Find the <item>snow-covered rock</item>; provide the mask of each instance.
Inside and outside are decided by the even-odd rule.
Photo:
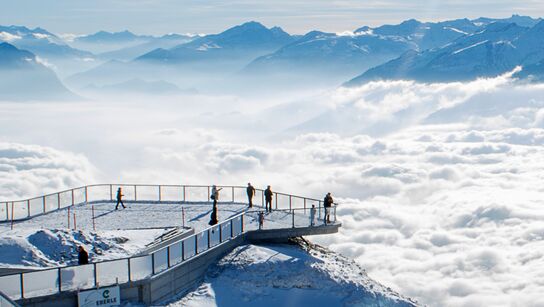
[[[361,267],[352,260],[323,248],[299,239],[296,245],[269,245],[265,246],[247,245],[238,247],[209,269],[205,281],[199,288],[174,302],[171,301],[169,306],[365,306],[416,306],[417,303],[372,280]]]

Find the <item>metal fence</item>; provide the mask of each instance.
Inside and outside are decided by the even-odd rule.
[[[264,190],[258,190],[254,203],[256,208],[249,210],[179,241],[173,243],[148,255],[98,262],[86,265],[61,267],[11,275],[0,276],[0,290],[13,300],[44,296],[69,291],[73,291],[143,280],[167,270],[242,234],[248,230],[258,229],[258,213],[264,210]],[[112,201],[117,187],[122,188],[127,200],[134,201],[194,201],[209,200],[211,186],[133,185],[102,184],[82,187],[27,200],[10,202],[5,205],[25,204],[24,214],[20,214],[19,220],[58,210],[74,205],[97,201]],[[264,229],[273,229],[307,227],[311,225],[313,219],[316,226],[326,224],[326,211],[319,200],[280,193],[276,193],[272,203],[274,211],[266,216]],[[222,186],[220,201],[242,202],[247,201],[246,187]],[[334,207],[330,209],[330,223],[336,222],[336,211]],[[17,216],[12,209],[10,220],[15,220],[12,216]],[[260,194],[262,202],[257,204]],[[312,204],[315,208],[312,214]]]
[[[64,209],[71,206],[95,202],[110,202],[115,200],[117,188],[121,188],[124,195],[123,200],[128,202],[135,201],[146,202],[177,202],[206,201],[210,200],[211,186],[199,185],[163,185],[141,184],[95,184],[72,189],[24,200],[10,201],[0,201],[0,222],[13,222],[23,220],[48,213]],[[309,209],[313,203],[318,209],[322,209],[322,200],[282,193],[274,193],[272,200],[272,206],[274,210],[295,209]],[[223,202],[227,201],[243,203],[249,202],[245,186],[216,186],[221,189],[219,199]],[[258,206],[264,206],[265,201],[264,190],[257,188],[252,202]]]

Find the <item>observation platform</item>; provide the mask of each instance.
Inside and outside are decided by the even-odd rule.
[[[259,213],[264,211],[264,191],[258,188],[253,199],[254,206],[249,208],[245,186],[218,186],[221,190],[218,205],[219,223],[211,227],[207,225],[212,206],[209,199],[211,186],[180,185],[148,185],[102,184],[86,186],[25,200],[0,202],[0,235],[14,228],[70,228],[91,230],[102,229],[137,229],[141,227],[161,227],[175,229],[168,238],[137,255],[127,258],[96,262],[86,265],[57,267],[0,276],[0,292],[23,306],[77,306],[77,291],[115,285],[120,285],[122,301],[138,302],[150,305],[174,295],[183,295],[198,286],[202,281],[209,266],[236,247],[245,244],[285,242],[294,237],[329,234],[337,232],[341,225],[336,219],[336,206],[325,210],[321,200],[275,192],[272,203],[273,211],[265,214],[265,220],[260,230],[258,220]],[[120,186],[123,190],[126,209],[114,210],[114,193]],[[315,208],[313,223],[310,219],[312,204]],[[329,213],[330,222],[325,223],[325,213]]]

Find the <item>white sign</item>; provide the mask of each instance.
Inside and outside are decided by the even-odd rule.
[[[119,286],[115,286],[111,287],[107,287],[93,290],[78,292],[78,307],[101,307],[120,306],[120,290]]]

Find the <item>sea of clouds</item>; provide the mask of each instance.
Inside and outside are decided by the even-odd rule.
[[[113,181],[162,183],[244,184],[249,181],[259,188],[269,184],[277,191],[319,197],[330,191],[339,203],[338,217],[344,224],[339,234],[313,238],[318,242],[357,260],[377,280],[430,306],[543,306],[544,287],[544,85],[517,83],[506,76],[463,83],[421,84],[407,81],[375,82],[356,88],[343,88],[298,99],[250,99],[199,95],[178,97],[156,101],[143,99],[130,101],[91,101],[75,103],[2,103],[3,112],[0,116],[0,162],[1,198],[34,196],[46,191],[90,183]]]

